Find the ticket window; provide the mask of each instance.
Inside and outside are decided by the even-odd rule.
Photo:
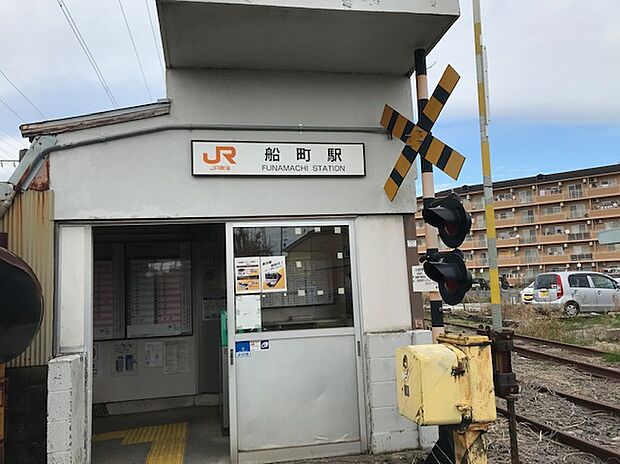
[[[254,299],[260,298],[260,314],[251,315],[246,313],[240,314],[243,318],[237,320],[237,333],[345,327],[353,327],[353,311],[350,248],[348,226],[322,226],[318,227],[247,227],[234,229],[234,240],[236,292],[237,302],[244,306],[246,295],[256,295]]]

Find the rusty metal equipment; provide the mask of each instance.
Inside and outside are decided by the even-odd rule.
[[[514,348],[514,331],[507,329],[496,331],[488,327],[478,329],[477,333],[488,337],[491,341],[491,345],[493,369],[493,378],[495,393],[498,397],[505,399],[507,404],[507,416],[509,424],[509,428],[511,459],[511,464],[520,464],[519,458],[517,432],[517,418],[515,410],[515,403],[519,390],[519,386],[517,382],[516,376],[512,369],[512,359],[511,355]]]
[[[493,382],[491,343],[488,337],[479,335],[446,334],[437,337],[437,344],[408,346],[397,349],[396,355],[397,371],[397,392],[399,412],[406,417],[420,425],[450,425],[452,430],[452,439],[455,462],[462,464],[487,464],[487,446],[484,437],[490,423],[496,420],[495,396]]]

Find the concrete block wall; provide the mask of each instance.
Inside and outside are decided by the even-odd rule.
[[[378,453],[411,449],[431,449],[437,439],[437,427],[421,427],[399,414],[396,393],[396,379],[395,350],[399,347],[414,344],[432,343],[431,331],[403,331],[386,333],[365,333],[366,371],[367,375],[366,382],[369,417],[369,448],[372,453]]]
[[[73,354],[52,359],[48,365],[48,393],[47,440],[47,464],[80,464],[87,461],[86,436],[88,428],[86,422],[86,389],[87,375],[86,354]]]

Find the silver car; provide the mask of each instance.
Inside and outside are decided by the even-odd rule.
[[[595,272],[568,271],[562,272],[547,273],[538,275],[534,283],[533,299],[532,303],[535,308],[560,310],[569,316],[574,316],[581,312],[604,312],[611,311],[620,307],[620,284],[613,279],[603,274]]]

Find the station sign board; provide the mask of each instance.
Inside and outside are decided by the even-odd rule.
[[[241,176],[313,176],[352,177],[365,175],[364,143],[306,143],[216,141],[192,141],[192,174],[196,176],[216,175]]]

